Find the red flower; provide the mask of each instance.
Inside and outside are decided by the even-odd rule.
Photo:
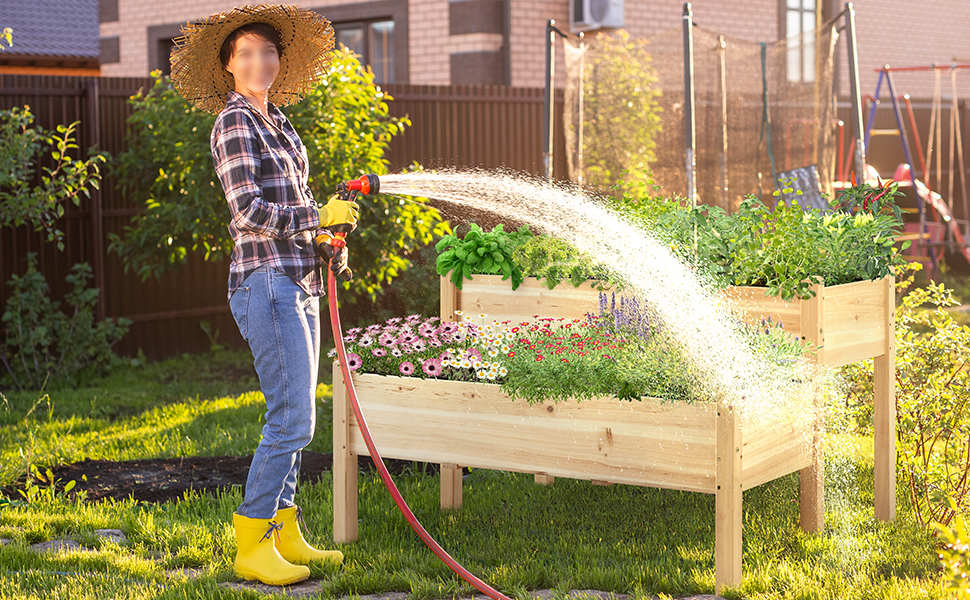
[[[568,363],[569,363],[569,360],[565,358],[563,358],[562,357],[561,362]]]
[[[514,351],[510,351],[507,356],[509,357],[513,357],[515,356],[515,352]]]
[[[542,355],[538,354],[537,354],[535,359],[537,362],[543,360],[544,357]]]

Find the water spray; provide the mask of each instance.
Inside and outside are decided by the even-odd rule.
[[[343,380],[357,423],[370,455],[379,472],[381,478],[397,506],[409,524],[427,546],[453,571],[481,592],[494,600],[512,600],[481,580],[461,565],[444,550],[432,537],[417,519],[407,504],[390,475],[374,442],[360,407],[346,356],[336,294],[336,277],[334,272],[328,268],[328,300],[331,324]],[[358,179],[340,183],[337,187],[337,193],[342,201],[355,201],[358,195],[376,195],[380,189],[380,181],[375,174],[367,174]],[[332,238],[320,235],[316,240],[316,244],[327,243],[336,248],[346,247],[346,236],[353,228],[348,223],[330,227],[334,234]]]

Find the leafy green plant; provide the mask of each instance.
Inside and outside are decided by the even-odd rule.
[[[811,297],[813,284],[823,282],[828,285],[881,278],[905,262],[895,245],[895,237],[902,229],[900,211],[893,201],[898,192],[895,187],[877,188],[858,186],[840,194],[833,211],[805,210],[796,204],[779,203],[771,209],[755,196],[745,197],[736,213],[728,213],[719,207],[705,206],[689,207],[683,201],[652,197],[625,196],[612,202],[612,207],[670,244],[672,250],[716,285],[763,286],[769,296],[779,295],[786,300]],[[909,247],[905,241],[899,249]]]
[[[109,235],[109,249],[121,257],[126,269],[133,269],[144,279],[155,277],[184,263],[190,253],[202,253],[206,256],[228,256],[234,247],[226,227],[230,214],[212,163],[209,138],[215,117],[194,108],[175,91],[169,79],[156,70],[152,90],[132,96],[127,150],[119,155],[114,172],[121,191],[135,202],[144,202],[145,212],[133,218],[123,235]],[[339,182],[357,178],[366,173],[386,174],[389,164],[383,156],[392,138],[411,124],[407,118],[391,117],[387,103],[392,98],[373,83],[373,72],[362,67],[352,51],[336,51],[327,77],[298,104],[282,108],[305,144],[309,160],[309,186],[318,204],[324,204]],[[362,198],[360,220],[354,235],[351,260],[358,277],[343,285],[357,293],[345,296],[347,303],[359,297],[374,300],[410,265],[409,254],[450,230],[437,211],[418,201],[405,201],[384,195]]]
[[[944,579],[947,583],[956,600],[970,600],[970,529],[966,518],[962,515],[957,515],[952,525],[946,525],[936,522],[932,523],[933,528],[943,545],[939,555],[944,573]],[[958,508],[951,499],[951,511],[957,512]]]
[[[488,232],[483,231],[477,224],[471,224],[469,232],[462,237],[456,231],[445,235],[436,243],[436,249],[439,253],[436,262],[437,273],[442,276],[450,274],[451,280],[460,290],[464,279],[472,279],[472,274],[501,274],[503,280],[511,279],[512,288],[516,289],[523,281],[523,274],[519,265],[514,262],[513,257],[516,250],[533,236],[526,225],[513,232],[506,232],[501,223]]]
[[[72,159],[70,151],[78,149],[74,137],[79,121],[66,125],[58,125],[54,133],[32,125],[35,119],[28,106],[0,111],[0,227],[31,224],[36,231],[46,231],[48,240],[54,242],[62,251],[64,233],[56,227],[56,220],[63,215],[68,201],[79,206],[82,194],[90,198],[90,188],[98,189],[100,184],[100,163],[107,161],[105,155],[90,149],[86,160]],[[39,185],[31,185],[41,153],[49,153],[54,167],[42,166]]]
[[[28,253],[27,258],[28,267],[25,274],[12,276],[8,284],[12,289],[2,317],[5,333],[4,343],[0,347],[0,359],[13,385],[22,390],[42,388],[49,381],[65,380],[87,367],[105,367],[115,358],[110,347],[127,332],[132,321],[122,318],[116,321],[109,318],[95,323],[94,308],[98,299],[98,289],[86,287],[93,276],[88,263],[77,264],[65,279],[72,289],[64,298],[70,309],[67,315],[59,309],[60,303],[51,300],[46,280],[36,267],[36,253]]]
[[[540,234],[523,243],[513,254],[514,263],[519,266],[526,277],[535,277],[543,281],[545,286],[552,289],[565,279],[577,288],[588,280],[596,280],[595,288],[603,290],[609,287],[621,287],[621,282],[613,278],[609,270],[603,265],[594,261],[591,257],[581,253],[572,244],[547,234]]]

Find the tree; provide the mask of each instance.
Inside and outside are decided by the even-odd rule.
[[[211,159],[209,138],[215,117],[194,108],[175,91],[169,79],[156,70],[154,87],[146,94],[138,93],[130,101],[135,110],[129,119],[128,149],[119,155],[115,171],[122,192],[134,200],[144,202],[146,213],[134,217],[122,236],[110,235],[109,249],[121,255],[126,269],[133,269],[146,279],[182,265],[191,252],[228,256],[234,246],[226,227],[231,216]],[[300,104],[282,108],[306,146],[310,164],[309,186],[318,203],[323,204],[339,183],[368,173],[385,174],[389,163],[383,156],[392,137],[402,132],[410,120],[389,116],[389,95],[374,84],[372,71],[363,69],[354,53],[344,49],[335,52],[329,74]],[[362,198],[360,223],[355,233],[352,253],[355,278],[344,287],[373,300],[411,264],[407,256],[449,229],[436,210],[421,203],[407,202],[383,195]]]

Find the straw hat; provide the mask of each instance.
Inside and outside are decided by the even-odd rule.
[[[222,45],[229,34],[242,25],[255,22],[268,23],[280,33],[282,49],[279,73],[268,92],[268,100],[278,106],[286,106],[300,101],[326,73],[330,63],[330,54],[334,47],[334,32],[330,22],[316,13],[294,5],[259,4],[234,8],[230,11],[214,14],[201,21],[187,24],[181,28],[182,35],[175,40],[176,48],[171,57],[171,78],[177,91],[191,103],[200,109],[217,115],[225,106],[227,93],[235,88],[234,76],[222,67],[219,56]]]

